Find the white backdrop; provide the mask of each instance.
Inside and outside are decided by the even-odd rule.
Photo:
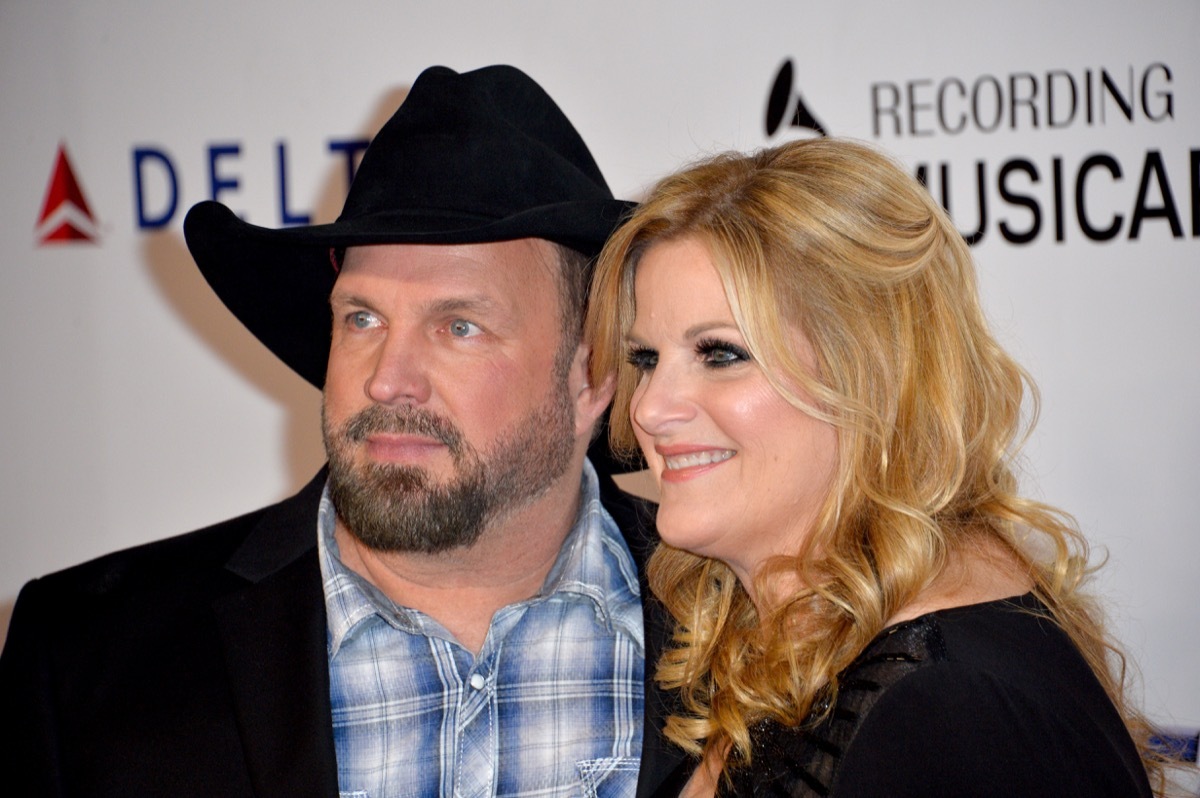
[[[213,194],[255,223],[278,227],[287,216],[335,217],[346,189],[347,160],[337,143],[370,138],[423,67],[439,62],[463,70],[497,62],[516,63],[542,83],[582,131],[617,194],[633,198],[658,176],[701,153],[768,144],[811,132],[791,126],[797,94],[825,130],[878,143],[925,173],[966,234],[981,226],[977,170],[982,170],[983,237],[975,247],[988,309],[1004,340],[1038,379],[1045,399],[1041,424],[1028,449],[1028,491],[1072,511],[1110,560],[1099,582],[1120,637],[1141,665],[1147,708],[1163,723],[1200,726],[1200,537],[1195,512],[1200,459],[1200,4],[1194,0],[968,3],[938,0],[738,3],[552,2],[331,3],[322,8],[277,0],[183,3],[44,0],[0,3],[0,249],[1,466],[0,605],[10,605],[25,580],[117,548],[203,526],[291,494],[319,467],[318,395],[255,342],[208,291],[183,246],[180,227],[185,208]],[[67,214],[91,241],[42,244],[62,216],[38,223],[60,145],[64,147],[94,222]],[[768,99],[777,87],[779,128],[768,135]]]

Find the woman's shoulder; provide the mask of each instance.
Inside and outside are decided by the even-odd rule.
[[[1019,595],[933,610],[886,628],[873,640],[846,672],[860,669],[886,652],[909,651],[926,663],[957,663],[965,666],[975,664],[998,671],[1030,665],[1029,646],[1045,654],[1058,653],[1082,660],[1067,636],[1058,626],[1049,610],[1032,592]]]
[[[903,698],[930,698],[917,692],[924,687],[932,687],[936,699],[947,681],[960,681],[967,687],[978,677],[1019,686],[1039,683],[1038,674],[1048,665],[1066,658],[1087,670],[1087,666],[1064,633],[1058,628],[1045,606],[1032,593],[973,604],[937,609],[883,629],[838,679],[837,708],[850,710],[860,724],[886,694],[894,701]]]
[[[839,678],[836,696],[821,722],[793,729],[766,722],[753,728],[754,766],[736,792],[850,796],[1007,795],[1043,796],[1071,794],[1130,796],[1150,795],[1140,761],[1119,717],[1080,655],[1035,596],[1026,595],[930,612],[886,628]]]
[[[829,726],[836,726],[838,711],[851,710],[836,771],[834,794],[899,796],[941,794],[1049,796],[1067,794],[1134,796],[1150,794],[1140,760],[1117,712],[1085,661],[1039,600],[1027,595],[934,611],[884,630],[845,673]]]

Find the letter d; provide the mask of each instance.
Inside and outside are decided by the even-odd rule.
[[[145,147],[140,147],[133,150],[133,160],[137,221],[139,228],[146,229],[157,229],[169,224],[176,212],[178,204],[178,183],[175,171],[168,155],[161,150]],[[157,161],[165,171],[168,189],[166,207],[165,211],[153,216],[148,214],[145,204],[143,185],[143,166],[149,161]]]

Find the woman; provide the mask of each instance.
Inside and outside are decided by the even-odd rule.
[[[1080,586],[1088,572],[1086,546],[1067,515],[1018,495],[1014,467],[1027,374],[1000,348],[984,321],[969,251],[950,221],[919,184],[890,161],[863,145],[826,139],[791,143],[751,155],[721,155],[664,179],[609,243],[599,261],[588,323],[595,381],[617,376],[612,443],[632,455],[638,445],[661,491],[657,524],[663,543],[650,563],[650,585],[676,619],[675,647],[658,662],[657,679],[680,699],[665,734],[696,757],[674,784],[686,794],[886,796],[1150,795],[1148,775],[1161,769],[1145,745],[1145,725],[1123,695],[1122,661]]]

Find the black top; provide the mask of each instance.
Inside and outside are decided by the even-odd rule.
[[[753,766],[733,773],[732,785],[722,785],[721,795],[868,797],[943,796],[1148,796],[1152,793],[1137,752],[1117,712],[1077,649],[1051,620],[1047,609],[1032,594],[1019,597],[934,612],[884,630],[842,675],[835,706],[828,718],[807,732],[765,720],[751,729]]]

